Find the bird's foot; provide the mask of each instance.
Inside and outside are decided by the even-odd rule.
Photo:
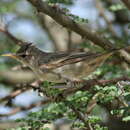
[[[75,79],[73,80],[71,80],[67,81],[67,87],[71,88],[70,87],[72,88],[73,87],[81,87],[83,84],[83,80]]]

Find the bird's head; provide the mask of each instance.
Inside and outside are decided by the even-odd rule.
[[[17,60],[18,58],[16,54],[10,53],[6,53],[8,54],[3,54],[0,56],[10,57]]]
[[[22,54],[23,53],[19,54],[15,53],[17,54],[13,53],[8,53],[6,54],[2,54],[1,56],[9,57],[18,61],[25,64],[26,61],[25,58],[26,55],[24,53]]]
[[[28,54],[28,50],[31,44],[26,44],[22,46],[16,53],[12,53],[2,54],[1,56],[11,57],[12,58],[20,62],[25,64],[25,62],[27,62],[26,56],[27,57],[28,56],[27,52]]]

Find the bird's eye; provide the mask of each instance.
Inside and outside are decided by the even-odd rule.
[[[26,56],[26,54],[19,55],[23,58],[27,57]]]

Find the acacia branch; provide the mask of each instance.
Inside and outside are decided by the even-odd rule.
[[[32,109],[32,108],[47,104],[53,102],[54,102],[58,99],[60,99],[60,101],[64,101],[67,96],[75,92],[81,90],[83,91],[86,90],[84,91],[88,90],[95,85],[106,86],[108,84],[114,84],[118,82],[119,81],[123,81],[121,80],[126,81],[130,81],[130,78],[129,78],[125,76],[117,78],[110,80],[98,80],[94,79],[85,81],[83,86],[78,88],[76,87],[69,88],[65,90],[61,93],[61,95],[59,95],[53,99],[48,97],[46,100],[41,101],[37,103],[31,104],[30,106],[24,107],[17,107],[15,108],[10,112],[6,114],[0,114],[0,117],[3,117],[10,116],[22,111],[26,111]],[[35,89],[35,86],[34,87]],[[62,99],[61,97],[62,96]]]
[[[57,41],[57,37],[58,37],[56,33],[53,33],[53,32],[49,26],[48,24],[47,26],[47,21],[48,23],[46,16],[42,13],[43,14],[39,13],[38,12],[38,17],[42,27],[46,32],[48,35],[49,39],[51,39],[53,43],[54,47],[55,52],[56,51],[60,51],[60,48]]]
[[[107,80],[101,80],[93,79],[84,81],[82,86],[80,87],[72,87],[65,90],[63,90],[65,91],[61,94],[65,97],[71,94],[76,92],[76,91],[80,90],[84,91],[85,89],[85,91],[90,89],[91,88],[96,85],[105,86],[109,84],[114,84],[118,82],[119,81],[130,81],[130,78],[125,76],[123,76],[118,78]]]
[[[16,44],[20,46],[22,46],[26,44],[29,44],[25,42],[24,42],[21,40],[12,35],[8,30],[8,26],[6,25],[2,25],[2,23],[0,23],[0,32],[4,33],[6,35]]]
[[[40,12],[44,13],[48,15],[52,18],[58,23],[64,27],[66,27],[66,28],[71,30],[77,33],[82,36],[82,37],[87,39],[91,41],[95,44],[103,48],[108,50],[109,49],[115,48],[113,44],[111,42],[100,36],[95,32],[90,30],[93,30],[89,28],[88,27],[77,23],[72,19],[68,16],[65,15],[62,10],[57,7],[50,6],[45,2],[41,0],[26,0],[31,3],[32,3],[33,6],[36,7],[37,11]]]
[[[4,101],[9,100],[16,97],[17,96],[26,91],[32,88],[22,88],[20,89],[19,89],[15,91],[14,91],[8,95],[0,99],[0,103]]]
[[[59,8],[54,6],[50,6],[45,2],[41,0],[26,0],[29,2],[34,6],[39,13],[44,13],[52,18],[58,23],[64,27],[77,33],[84,38],[85,38],[91,41],[95,44],[107,50],[110,50],[116,48],[111,41],[108,40],[101,36],[90,28],[90,27],[82,25],[77,23],[71,18],[64,13],[63,10],[59,9]],[[125,51],[122,51],[123,52],[119,54],[121,55],[125,55]],[[123,56],[124,59],[129,62],[127,58]]]
[[[97,8],[99,12],[99,16],[100,14],[101,18],[102,16],[107,25],[109,30],[115,38],[119,38],[115,30],[114,29],[113,24],[112,26],[112,21],[108,20],[110,19],[105,15],[105,8],[103,6],[102,2],[99,0],[95,0],[95,3]]]
[[[85,116],[79,111],[71,104],[67,104],[73,111],[76,115],[78,119],[79,118],[84,124],[85,126],[85,128],[82,129],[84,130],[92,130],[88,122],[87,121],[86,119],[85,121]]]
[[[5,117],[10,116],[22,111],[26,111],[36,107],[38,107],[45,104],[49,103],[53,100],[49,98],[48,99],[41,101],[37,103],[31,104],[30,106],[24,107],[17,107],[13,109],[12,110],[11,112],[4,114],[0,114],[0,117]]]

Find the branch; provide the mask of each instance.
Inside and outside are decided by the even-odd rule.
[[[72,49],[72,33],[69,29],[68,31],[68,48],[67,46],[68,51],[71,51]]]
[[[0,79],[1,82],[2,80],[2,83],[16,84],[17,83],[30,83],[35,80],[37,79],[37,78],[33,72],[29,71],[22,71],[18,70],[20,71],[0,71],[0,77],[3,79]]]
[[[112,26],[112,21],[108,20],[110,19],[105,15],[105,8],[103,6],[102,2],[99,0],[95,0],[96,6],[99,11],[100,16],[103,17],[103,18],[107,25],[109,30],[115,38],[119,38],[115,30],[114,29],[113,24]]]
[[[48,99],[41,101],[37,103],[31,104],[30,106],[24,107],[18,107],[14,108],[11,112],[4,114],[0,114],[0,117],[5,117],[10,116],[22,111],[26,111],[31,109],[35,107],[39,107],[40,106],[51,102],[53,100],[49,98]]]
[[[60,51],[60,49],[59,44],[57,39],[58,39],[57,33],[53,33],[52,29],[51,29],[47,23],[48,21],[47,22],[47,17],[42,13],[38,13],[38,17],[41,24],[42,28],[44,28],[48,35],[48,36],[52,41],[54,46],[54,50],[57,51],[57,50]]]
[[[82,129],[85,130],[91,130],[91,126],[90,128],[88,121],[87,123],[87,120],[85,120],[85,116],[79,111],[71,104],[67,104],[75,113],[77,117],[78,118],[85,124],[85,128]]]
[[[24,44],[28,44],[28,43],[21,41],[23,40],[18,39],[14,36],[8,31],[8,25],[4,25],[4,23],[0,22],[0,32],[4,33],[12,40],[13,40],[14,43],[20,46],[23,46]]]
[[[25,88],[22,88],[12,92],[12,93],[0,99],[0,103],[4,101],[9,100],[15,97],[28,90],[32,88],[28,88],[24,87]]]
[[[45,2],[41,0],[26,0],[31,3],[32,3],[32,6],[33,4],[35,8],[36,6],[37,11],[43,13],[44,13],[52,18],[58,23],[64,27],[66,27],[66,28],[75,32],[82,36],[82,37],[87,39],[91,41],[95,44],[107,50],[110,50],[116,48],[111,41],[108,40],[103,37],[102,37],[95,32],[94,31],[93,32],[91,28],[77,23],[72,19],[68,16],[60,9],[58,7],[50,6]],[[123,57],[125,60],[129,62],[125,57]],[[125,54],[122,50],[123,55],[125,55]],[[121,52],[120,54],[122,55]]]
[[[56,7],[52,7],[50,6],[45,2],[41,0],[26,0],[36,7],[37,11],[40,12],[44,13],[50,16],[51,17],[57,22],[64,27],[68,28],[82,36],[82,37],[87,39],[91,41],[95,44],[105,49],[110,49],[115,48],[113,44],[109,41],[104,38],[100,37],[96,32],[92,31],[91,30],[91,29],[86,26],[81,25],[77,23],[72,19],[68,16],[65,15],[65,13],[63,13],[63,11]]]
[[[130,78],[129,78],[125,76],[117,78],[110,80],[98,80],[94,79],[88,80],[83,83],[84,85],[78,88],[77,87],[73,87],[66,89],[59,95],[52,99],[53,98],[48,98],[45,100],[41,101],[37,103],[31,104],[30,106],[24,107],[17,107],[15,108],[10,112],[6,114],[0,114],[0,117],[3,117],[10,116],[22,111],[26,111],[32,109],[32,108],[47,104],[53,102],[57,101],[57,99],[60,99],[60,101],[64,101],[67,96],[80,90],[84,91],[85,89],[85,91],[88,90],[95,85],[107,86],[105,85],[109,84],[113,84],[118,82],[119,81],[130,81]],[[3,98],[2,100],[4,100]],[[35,89],[35,86],[34,87]]]
[[[128,0],[122,0],[122,1],[129,10],[130,10],[130,1]]]
[[[84,91],[85,89],[85,91],[90,89],[92,87],[96,85],[105,86],[109,84],[114,84],[118,82],[119,81],[130,81],[130,78],[125,76],[123,76],[121,77],[109,80],[99,80],[95,79],[87,80],[82,83],[83,85],[80,87],[72,87],[67,89],[63,91],[62,95],[65,97],[71,94],[76,92],[76,91],[80,90]]]

